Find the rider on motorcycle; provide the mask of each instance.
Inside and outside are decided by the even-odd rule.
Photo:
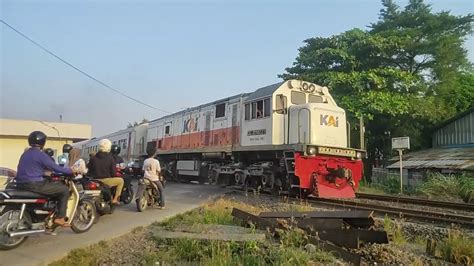
[[[112,202],[115,204],[119,204],[120,197],[124,184],[124,180],[119,177],[115,177],[116,171],[116,166],[115,161],[110,152],[112,147],[110,140],[106,139],[99,140],[99,152],[94,156],[90,159],[88,165],[89,173],[92,177],[96,179],[100,179],[103,183],[110,187],[116,186],[115,194]]]
[[[16,178],[17,188],[48,196],[54,198],[58,201],[58,212],[54,221],[55,224],[66,227],[70,226],[65,220],[67,203],[69,195],[69,188],[63,184],[59,183],[53,183],[43,179],[44,170],[52,170],[59,173],[68,174],[73,174],[73,171],[69,168],[65,168],[55,164],[47,154],[41,151],[46,142],[47,137],[42,131],[34,131],[28,136],[28,141],[31,148],[25,151],[22,155],[19,161]]]
[[[118,145],[114,144],[111,146],[111,150],[112,156],[114,159],[116,167],[116,172],[115,176],[117,177],[121,177],[122,175],[121,170],[125,169],[123,163],[124,161],[121,156],[119,156],[121,149]]]
[[[155,183],[160,193],[161,200],[160,202],[160,206],[163,210],[165,207],[165,201],[163,183],[162,185],[161,169],[160,164],[158,160],[154,158],[156,156],[156,152],[157,152],[155,148],[148,148],[147,151],[148,158],[145,160],[143,165],[144,177]]]

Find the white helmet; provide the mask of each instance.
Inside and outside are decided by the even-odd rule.
[[[110,152],[111,150],[112,143],[111,142],[109,139],[103,139],[99,141],[99,151],[102,152]]]

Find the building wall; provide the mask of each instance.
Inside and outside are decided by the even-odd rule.
[[[473,111],[448,124],[437,130],[433,134],[433,147],[446,147],[461,146],[474,145],[474,111]]]
[[[39,130],[44,132],[48,137],[45,148],[52,148],[55,152],[55,158],[62,153],[62,146],[67,143],[71,144],[73,140],[88,139],[91,137],[91,125],[80,124],[60,123],[31,120],[0,119],[0,167],[15,170],[16,172],[19,159],[21,155],[28,146],[28,136],[32,131]],[[5,176],[0,176],[0,190],[3,186],[5,181]]]

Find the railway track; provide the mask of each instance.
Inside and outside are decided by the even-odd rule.
[[[309,203],[320,204],[344,209],[359,210],[369,210],[381,215],[388,215],[393,217],[413,219],[432,223],[445,224],[456,224],[469,229],[474,229],[474,216],[453,214],[439,211],[430,211],[419,208],[412,208],[414,209],[400,207],[380,205],[375,203],[366,203],[355,201],[351,199],[333,199],[311,198],[307,198]],[[421,200],[416,203],[416,204],[428,207],[434,207],[430,203],[435,201],[434,205],[444,203],[439,201]],[[436,207],[441,207],[450,208],[455,205],[450,203],[442,206],[437,205]],[[263,190],[262,193],[272,196],[270,192]],[[383,199],[384,200],[389,200],[389,196]],[[233,187],[241,191],[242,188]],[[414,203],[413,201],[411,202],[403,202],[406,203]],[[447,206],[451,204],[451,206],[447,207]]]
[[[320,204],[329,205],[341,208],[348,209],[367,210],[371,210],[378,214],[394,216],[402,218],[411,218],[428,222],[445,223],[451,223],[474,229],[474,216],[452,214],[436,211],[430,211],[419,209],[413,209],[398,207],[379,205],[375,203],[363,203],[351,200],[337,199],[308,198],[308,201]]]
[[[422,205],[432,207],[437,207],[450,209],[454,209],[466,211],[474,211],[474,204],[465,203],[461,203],[442,201],[431,200],[397,196],[381,195],[361,193],[356,193],[357,198],[391,202],[401,203],[405,203],[417,205]]]

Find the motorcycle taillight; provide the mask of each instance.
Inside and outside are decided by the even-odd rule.
[[[97,190],[98,188],[98,184],[96,182],[90,181],[91,182],[87,182],[85,185],[85,188],[88,190]]]

